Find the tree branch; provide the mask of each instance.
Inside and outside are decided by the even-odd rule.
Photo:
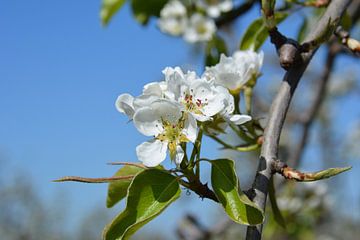
[[[265,211],[265,207],[268,190],[269,181],[274,172],[272,166],[273,161],[277,160],[280,135],[287,112],[292,98],[299,81],[307,67],[312,57],[316,53],[317,48],[301,54],[300,63],[293,66],[287,71],[279,90],[271,106],[269,119],[264,134],[264,142],[261,151],[258,168],[253,185],[254,196],[253,200],[255,204]],[[344,11],[351,1],[349,0],[332,0],[325,13],[320,19],[315,27],[306,38],[304,42],[308,42],[318,38],[322,35],[328,26],[329,21],[337,20],[340,19]],[[248,227],[246,237],[247,240],[261,239],[262,225],[258,225],[254,227]]]

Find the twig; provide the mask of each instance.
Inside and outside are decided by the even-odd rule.
[[[59,179],[55,180],[52,181],[54,182],[62,182],[71,181],[87,183],[104,183],[121,180],[126,180],[134,178],[134,175],[129,175],[127,176],[117,176],[106,178],[89,178],[74,176],[69,176],[63,177]]]
[[[317,48],[305,53],[301,53],[301,62],[295,66],[292,66],[286,73],[279,90],[271,106],[269,118],[264,134],[264,141],[259,162],[258,168],[253,185],[254,195],[253,202],[262,209],[265,210],[266,200],[268,192],[268,187],[270,179],[273,173],[272,162],[277,159],[280,136],[285,118],[292,98],[298,83],[309,63]],[[320,19],[315,27],[306,38],[304,42],[308,42],[318,38],[327,28],[330,19],[340,19],[344,11],[351,1],[349,0],[332,0],[325,13]],[[252,240],[261,239],[262,228],[262,224],[254,227],[248,227],[246,237],[247,240]]]
[[[125,162],[110,162],[106,164],[111,165],[124,165],[133,166],[145,169],[147,169],[147,167],[145,165],[137,163]]]

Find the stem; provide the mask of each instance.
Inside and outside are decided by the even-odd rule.
[[[234,110],[234,114],[241,114],[240,109],[240,93],[236,93],[238,94],[233,94],[234,100],[234,105],[235,109]]]
[[[254,139],[250,137],[244,132],[243,131],[241,127],[239,126],[234,125],[236,124],[230,123],[229,124],[231,128],[237,135],[237,136],[246,142],[251,143],[255,141]]]
[[[216,136],[214,135],[209,135],[209,137],[210,137],[214,140],[222,145],[226,148],[230,149],[234,149],[234,146],[231,145],[222,140]]]

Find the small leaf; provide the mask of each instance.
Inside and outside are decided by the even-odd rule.
[[[324,170],[316,172],[304,173],[286,166],[282,171],[282,175],[286,178],[289,179],[293,179],[297,181],[306,182],[308,182],[320,180],[332,177],[346,171],[350,170],[353,167],[335,168],[331,168]]]
[[[205,51],[205,57],[206,55],[205,61],[205,65],[207,66],[211,66],[215,65],[219,62],[221,54],[227,54],[227,47],[225,42],[222,38],[218,36],[214,36],[211,41],[208,42]]]
[[[286,225],[285,220],[278,206],[276,199],[275,189],[274,184],[274,180],[272,177],[270,182],[269,189],[269,199],[271,204],[272,210],[274,217],[275,221],[282,227],[285,229],[286,229]]]
[[[265,41],[266,39],[269,35],[264,19],[261,17],[252,22],[244,34],[240,44],[240,50],[243,50],[252,49],[256,51],[260,48]],[[287,13],[281,12],[276,12],[275,15],[275,22],[278,24],[284,20],[288,15]]]
[[[109,183],[108,189],[108,193],[107,197],[106,206],[109,208],[113,207],[114,205],[120,201],[126,196],[127,192],[129,186],[132,181],[132,179],[123,179],[125,180],[114,181]],[[122,167],[121,169],[116,172],[114,176],[122,176],[135,175],[144,170],[145,169],[134,166],[127,165],[127,166]]]
[[[252,225],[261,224],[264,219],[263,211],[260,209],[240,190],[239,183],[234,167],[234,161],[227,159],[220,159],[216,160],[208,160],[212,164],[211,173],[211,181],[214,192],[217,197],[224,208],[229,217],[234,221],[238,223],[248,225]]]
[[[155,16],[159,17],[161,11],[164,6],[168,1],[169,0],[145,0],[147,1],[141,0],[131,0],[131,5],[133,13],[135,17],[138,22],[144,25],[146,25],[150,17]]]
[[[126,1],[127,0],[102,0],[102,4],[100,14],[101,21],[104,26],[107,25],[115,13],[117,13],[122,6],[123,6]]]
[[[166,207],[180,196],[180,189],[179,184],[175,176],[172,175],[165,171],[157,169],[146,169],[137,175],[129,186],[126,206],[125,210],[116,217],[109,225],[105,227],[103,234],[103,240],[127,239],[141,227],[160,214]]]

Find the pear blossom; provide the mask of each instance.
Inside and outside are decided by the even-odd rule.
[[[196,0],[196,5],[205,10],[208,16],[213,17],[211,18],[216,18],[220,16],[221,12],[226,12],[230,11],[233,7],[233,1],[231,0],[198,0],[197,2]]]
[[[163,161],[165,160],[167,150],[169,150],[171,159],[178,165],[180,164],[184,156],[184,152],[180,145],[182,142],[195,142],[197,127],[196,120],[190,115],[184,115],[179,105],[175,102],[165,99],[159,99],[146,106],[138,109],[135,113],[133,119],[135,127],[143,134],[147,136],[155,136],[152,140],[141,144],[136,148],[136,152],[139,159],[145,166],[152,167],[159,165]]]
[[[187,14],[185,6],[179,1],[177,0],[170,0],[164,7],[161,11],[160,14],[160,18],[158,22],[158,25],[161,31],[172,35],[177,36],[181,35],[184,31],[186,27],[187,23],[187,18],[186,14]]]
[[[215,85],[203,78],[198,77],[195,72],[188,71],[185,75],[180,68],[171,68],[169,67],[163,70],[168,87],[168,92],[171,92],[174,100],[178,102],[181,106],[183,111],[191,114],[199,121],[204,122],[212,119],[212,117],[224,109],[225,105],[225,101],[227,96],[223,94],[226,89],[220,86]]]
[[[190,43],[193,43],[207,41],[211,40],[212,37],[216,30],[216,26],[214,20],[197,13],[194,13],[190,18],[188,22],[187,28],[185,29],[184,36],[183,36],[186,41]]]
[[[263,52],[258,53],[251,50],[245,51],[236,51],[232,57],[227,57],[223,54],[221,55],[219,63],[214,66],[206,68],[204,75],[209,79],[227,88],[232,92],[236,92],[240,91],[241,87],[245,85],[248,81],[258,76],[263,62]]]

